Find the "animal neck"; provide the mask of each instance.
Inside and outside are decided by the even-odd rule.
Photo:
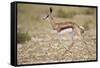
[[[55,31],[56,28],[56,24],[54,19],[52,15],[51,14],[49,18],[49,22]]]

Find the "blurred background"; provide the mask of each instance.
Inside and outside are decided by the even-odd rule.
[[[18,55],[17,56],[18,64],[30,64],[35,63],[60,62],[78,61],[95,60],[96,58],[96,8],[90,7],[85,7],[67,6],[61,6],[49,5],[25,4],[20,4],[20,2],[17,6],[17,11],[18,15],[17,20],[17,43],[18,49],[17,47],[18,53],[17,51]],[[64,21],[71,21],[83,26],[85,29],[85,31],[83,35],[84,36],[84,40],[88,43],[87,45],[83,43],[80,41],[76,41],[75,45],[73,47],[70,51],[72,52],[67,52],[63,57],[62,55],[71,44],[72,40],[71,42],[69,35],[66,33],[63,34],[59,36],[52,28],[48,21],[41,19],[44,17],[49,13],[49,7],[51,7],[53,8],[53,12],[52,14],[57,22]]]

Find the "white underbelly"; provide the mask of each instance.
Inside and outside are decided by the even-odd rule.
[[[60,32],[60,34],[62,34],[67,32],[68,33],[72,33],[72,28],[67,28],[69,29],[65,29]]]

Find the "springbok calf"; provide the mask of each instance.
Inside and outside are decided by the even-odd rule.
[[[60,22],[58,20],[58,24],[57,21],[55,21],[54,17],[52,15],[52,8],[50,6],[49,10],[50,8],[50,13],[45,17],[42,19],[49,19],[51,25],[53,29],[57,31],[59,33],[64,30],[67,29],[67,30],[71,29],[72,34],[73,32],[72,37],[72,44],[68,49],[68,50],[71,49],[72,45],[73,47],[74,41],[74,37],[75,35],[79,37],[81,41],[82,39],[82,32],[84,32],[84,27],[80,26],[74,22],[70,21]]]

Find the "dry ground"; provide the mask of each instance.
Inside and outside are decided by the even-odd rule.
[[[55,16],[58,11],[58,9],[61,10],[62,8],[64,12],[60,11],[59,11],[60,15],[63,15],[61,18],[63,22],[63,19],[69,19],[69,20],[74,21],[78,24],[81,25],[86,26],[84,27],[88,28],[83,35],[85,43],[83,41],[77,40],[75,42],[73,46],[69,51],[68,48],[71,44],[72,43],[70,35],[66,32],[62,34],[59,34],[52,29],[51,25],[47,22],[43,20],[41,20],[41,17],[46,15],[48,11],[48,5],[47,7],[45,6],[27,5],[20,5],[22,4],[18,5],[18,29],[19,27],[21,28],[23,32],[28,32],[30,35],[31,36],[31,40],[27,41],[24,43],[18,43],[17,46],[17,58],[18,64],[31,64],[44,63],[61,62],[81,61],[94,60],[96,60],[96,14],[85,14],[88,8],[72,7],[53,7]],[[70,14],[75,16],[69,18],[65,17]],[[77,14],[75,15],[73,14],[76,12]],[[65,15],[66,16],[63,18],[62,17],[64,16]],[[59,17],[58,15],[58,17],[56,16],[58,19]],[[95,10],[94,8],[93,11]],[[84,12],[82,11],[85,10]]]
[[[18,49],[17,47],[18,51],[18,56],[17,61],[18,59],[18,64],[28,64],[43,63],[50,62],[48,63],[55,62],[62,62],[75,61],[79,61],[94,60],[96,59],[96,39],[94,30],[93,29],[88,31],[87,31],[85,35],[84,39],[87,43],[88,44],[84,44],[82,41],[78,40],[74,43],[74,46],[68,51],[65,50],[68,50],[68,48],[71,44],[70,38],[68,34],[67,33],[59,36],[57,33],[54,32],[50,33],[52,32],[48,33],[34,33],[34,34],[30,41],[23,44],[19,44],[17,45]],[[64,52],[66,51],[66,53]],[[90,35],[87,35],[88,34]]]

